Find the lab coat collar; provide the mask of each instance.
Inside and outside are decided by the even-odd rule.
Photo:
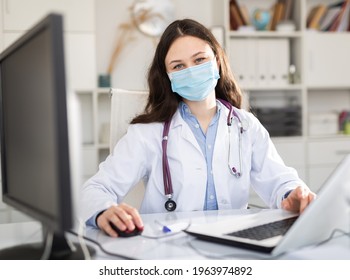
[[[201,149],[197,141],[190,128],[183,118],[182,117],[180,111],[179,112],[180,108],[175,113],[172,119],[170,127],[170,131],[177,128],[181,129],[181,134],[180,132],[181,137],[188,141],[189,142],[202,154],[203,154]],[[225,133],[223,129],[226,129],[226,121],[229,110],[220,102],[218,102],[220,107],[221,112],[220,113],[217,135],[222,135],[222,133]]]

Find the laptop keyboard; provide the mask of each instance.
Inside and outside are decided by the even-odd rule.
[[[251,239],[258,240],[262,240],[280,235],[284,235],[292,225],[298,217],[297,216],[295,217],[289,218],[282,220],[254,227],[249,228],[244,230],[237,231],[230,233],[226,235],[232,236]]]

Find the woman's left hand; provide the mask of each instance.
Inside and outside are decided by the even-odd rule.
[[[282,208],[289,211],[297,212],[302,213],[309,204],[316,198],[316,194],[311,191],[308,187],[303,187],[299,186],[291,192],[288,196],[287,198],[282,201]]]

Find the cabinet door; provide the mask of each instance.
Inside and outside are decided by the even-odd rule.
[[[50,12],[60,13],[64,15],[65,23],[65,30],[70,31],[94,31],[94,0],[32,0],[28,1],[18,0],[3,0],[3,29],[6,31],[19,31],[28,30],[33,25]]]
[[[318,192],[323,184],[334,170],[335,170],[336,166],[337,165],[327,165],[325,166],[313,166],[308,169],[308,176],[309,180],[308,185],[313,192]]]
[[[306,181],[306,173],[305,168],[306,170],[305,157],[305,146],[303,140],[289,141],[282,139],[283,140],[273,139],[273,141],[278,152],[285,163],[288,166],[295,168],[298,173],[299,177],[303,180]]]
[[[344,138],[344,139],[324,141],[310,140],[308,143],[308,165],[331,165],[333,166],[339,163],[344,157],[346,155],[350,153],[350,139]]]
[[[346,33],[321,33],[323,34],[315,33],[309,33],[305,36],[306,54],[305,52],[306,64],[306,80],[307,86],[314,87],[346,87],[350,86],[349,71],[350,51],[350,35]]]
[[[323,140],[310,140],[308,143],[308,174],[309,184],[310,188],[314,191],[318,191],[322,185],[331,174],[332,172],[345,156],[350,153],[350,142],[348,138],[343,139]]]

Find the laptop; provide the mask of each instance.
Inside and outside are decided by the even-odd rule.
[[[299,215],[280,209],[268,209],[260,211],[256,213],[231,218],[213,223],[201,224],[194,224],[185,232],[200,239],[221,243],[252,250],[277,255],[303,247],[321,242],[329,238],[335,229],[339,229],[348,232],[350,225],[350,153],[341,162],[325,182],[318,193],[316,198],[305,210],[301,215]],[[277,235],[270,237],[268,235],[271,227],[277,228]],[[279,226],[284,226],[281,230]]]

